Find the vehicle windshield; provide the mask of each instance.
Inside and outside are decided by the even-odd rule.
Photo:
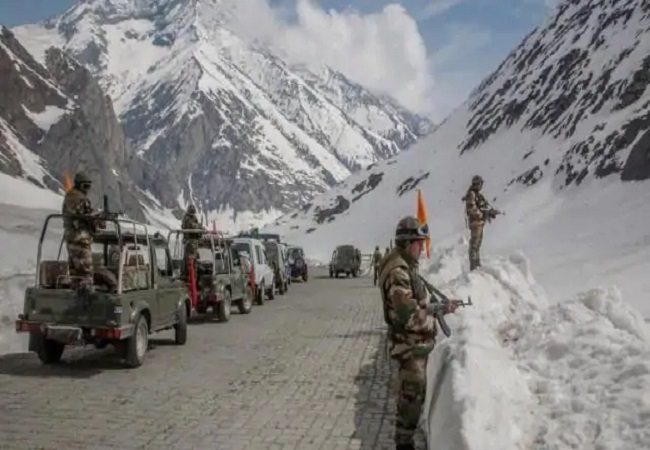
[[[267,256],[268,259],[273,261],[277,258],[278,252],[277,244],[273,243],[265,242],[264,245]]]
[[[295,259],[303,257],[302,256],[302,250],[301,248],[293,247],[295,248],[290,248],[288,251],[289,258]]]
[[[351,258],[355,256],[356,254],[354,247],[350,245],[344,245],[346,246],[342,246],[338,247],[337,251],[337,255],[338,257],[347,258]]]

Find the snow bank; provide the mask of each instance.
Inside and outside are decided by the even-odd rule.
[[[528,260],[522,255],[491,259],[482,269],[471,273],[463,272],[441,284],[445,272],[454,274],[463,264],[457,260],[466,244],[462,242],[452,248],[443,250],[430,266],[429,278],[452,296],[461,298],[472,297],[474,305],[447,319],[452,329],[452,337],[446,340],[442,334],[429,362],[429,383],[425,408],[426,428],[431,448],[468,450],[507,449],[617,449],[650,448],[650,333],[642,317],[624,303],[616,289],[595,289],[581,294],[569,301],[551,304],[531,275]]]

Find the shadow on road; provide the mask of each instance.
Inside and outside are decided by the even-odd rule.
[[[82,350],[75,350],[65,353],[60,363],[51,365],[43,365],[34,353],[19,353],[0,356],[0,375],[7,375],[23,377],[51,378],[56,377],[76,379],[88,379],[107,370],[127,370],[111,347],[105,350],[99,351],[94,349]]]
[[[360,450],[394,450],[393,440],[394,420],[394,388],[393,377],[395,370],[395,365],[385,353],[385,332],[378,330],[370,330],[359,334],[382,334],[378,348],[372,356],[371,362],[363,366],[355,379],[355,384],[358,390],[355,396],[355,431],[353,437],[361,441]]]

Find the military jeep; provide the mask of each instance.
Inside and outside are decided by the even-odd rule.
[[[64,218],[59,213],[46,217],[38,247],[35,285],[26,289],[23,312],[15,322],[16,332],[30,333],[29,350],[35,352],[44,364],[57,363],[61,358],[66,345],[91,345],[101,349],[111,344],[123,358],[128,367],[137,367],[143,364],[147,352],[150,334],[171,328],[175,330],[174,341],[179,345],[186,344],[189,301],[184,284],[175,278],[167,242],[161,234],[149,234],[146,225],[120,218],[102,218],[104,229],[95,233],[94,242],[91,246],[94,270],[93,286],[89,289],[78,289],[77,277],[70,275],[68,253],[61,239],[55,259],[45,259],[43,255],[46,232],[50,223]],[[117,289],[112,288],[101,273],[112,275],[117,281]]]
[[[287,267],[284,250],[283,246],[279,243],[274,241],[266,240],[263,243],[267,258],[275,274],[274,281],[279,294],[283,295],[288,291],[289,285],[289,279],[287,271]]]
[[[329,274],[331,278],[340,276],[338,275],[344,272],[348,276],[358,277],[360,273],[361,261],[361,255],[360,250],[351,245],[339,245],[334,251],[329,266]]]
[[[185,268],[188,272],[184,279],[189,292],[190,302],[190,316],[214,314],[219,321],[226,322],[230,319],[232,305],[235,304],[241,314],[249,314],[252,310],[254,294],[249,283],[249,275],[242,265],[242,261],[237,250],[230,239],[226,239],[222,234],[200,230],[174,230],[169,233],[170,242],[175,240],[174,251],[174,264],[178,267],[186,265],[184,238],[192,234],[198,235],[198,256],[192,264],[192,268]]]

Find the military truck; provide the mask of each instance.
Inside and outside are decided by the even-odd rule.
[[[169,240],[175,242],[174,249],[174,265],[179,268],[185,265],[186,260],[184,238],[192,234],[198,235],[198,256],[191,267],[185,267],[185,274],[183,278],[187,286],[190,300],[190,316],[215,314],[219,321],[226,322],[230,320],[232,304],[236,305],[240,314],[248,314],[252,311],[253,297],[253,292],[249,282],[249,274],[245,272],[239,255],[231,239],[227,239],[220,233],[197,230],[174,230],[169,233]]]
[[[114,216],[101,218],[105,228],[97,231],[91,248],[95,272],[94,283],[90,290],[78,289],[77,277],[70,275],[67,251],[61,239],[55,259],[43,259],[44,241],[49,224],[62,223],[63,215],[54,213],[46,218],[39,240],[35,283],[25,291],[23,312],[15,323],[17,333],[30,333],[29,350],[35,352],[44,364],[58,363],[67,345],[93,345],[99,349],[111,344],[123,358],[128,367],[138,367],[143,364],[148,348],[149,334],[173,328],[175,344],[182,345],[186,344],[189,303],[186,289],[173,270],[168,243],[162,235],[149,233],[146,225]],[[103,278],[97,277],[102,270],[110,272],[117,280],[117,289],[111,290]],[[80,216],[79,220],[100,220]]]
[[[361,261],[361,251],[352,245],[339,245],[333,252],[329,266],[329,274],[331,278],[336,277],[338,278],[339,274],[344,273],[348,276],[358,277],[360,273]]]

